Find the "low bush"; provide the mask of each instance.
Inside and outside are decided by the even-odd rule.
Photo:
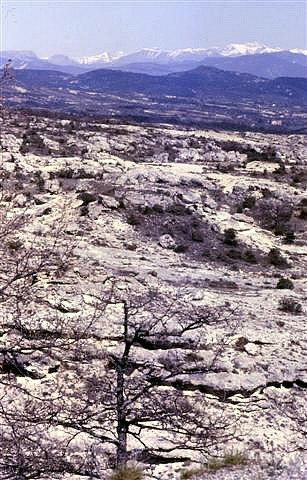
[[[304,170],[302,169],[293,169],[292,172],[291,179],[293,184],[295,184],[303,182],[306,178],[306,174]]]
[[[185,205],[184,204],[176,203],[172,205],[171,205],[167,208],[167,212],[173,214],[173,215],[177,215],[179,216],[184,215],[188,213],[188,211]]]
[[[242,203],[242,208],[246,208],[249,209],[253,208],[255,205],[256,201],[255,197],[251,196],[249,196],[245,198]]]
[[[242,255],[240,251],[234,248],[230,249],[226,252],[227,257],[228,257],[235,260],[240,260],[242,257]]]
[[[115,472],[111,475],[110,480],[141,480],[144,478],[143,471],[140,467],[136,466],[127,466]]]
[[[222,173],[229,173],[234,171],[235,169],[235,165],[233,163],[227,162],[229,163],[219,163],[217,167],[217,170]]]
[[[277,236],[282,236],[286,237],[289,231],[289,226],[288,224],[284,224],[280,223],[281,224],[277,224],[275,228],[274,226],[273,233]]]
[[[284,268],[288,266],[287,260],[283,257],[279,249],[275,248],[271,249],[268,255],[268,260],[270,264],[275,266]]]
[[[292,289],[294,288],[294,284],[293,283],[290,279],[286,278],[280,278],[278,282],[277,283],[276,288],[279,289]]]
[[[96,196],[92,193],[84,191],[85,192],[80,192],[77,197],[78,199],[82,201],[84,206],[90,205],[88,204],[96,201]]]
[[[180,244],[178,245],[174,248],[174,251],[177,253],[184,253],[188,250],[188,246],[183,244]]]
[[[225,466],[245,465],[248,463],[248,459],[247,455],[243,452],[232,450],[233,451],[225,452],[223,460]]]
[[[133,243],[125,243],[124,246],[127,250],[131,251],[135,251],[137,249],[137,245]]]
[[[303,208],[300,210],[299,217],[299,218],[303,220],[307,220],[307,208]]]
[[[229,228],[224,231],[224,240],[223,238],[224,243],[228,245],[235,246],[237,245],[236,232],[233,228]]]
[[[246,262],[253,264],[257,264],[258,262],[257,258],[254,253],[250,250],[245,250],[242,255],[242,259]]]
[[[291,230],[290,230],[286,232],[284,236],[284,241],[285,243],[290,244],[294,242],[296,237],[295,234],[295,232]]]
[[[83,217],[87,217],[89,215],[89,211],[88,206],[82,206],[80,209],[80,216]]]
[[[209,459],[207,463],[207,469],[211,472],[215,472],[224,467],[224,466],[221,460],[214,458],[210,459]]]
[[[198,228],[192,228],[191,237],[193,241],[198,242],[203,242],[204,240],[204,235],[202,231]]]
[[[23,245],[23,242],[21,240],[17,239],[11,239],[7,241],[7,246],[10,250],[15,251],[20,250]]]
[[[127,218],[127,222],[128,224],[133,226],[140,225],[141,221],[141,216],[134,213],[130,213]]]
[[[285,312],[297,314],[302,312],[302,305],[298,302],[296,298],[292,297],[282,297],[279,302],[279,309]]]
[[[204,473],[204,470],[200,468],[190,468],[192,469],[188,469],[181,471],[180,476],[180,480],[187,480],[191,479],[196,476],[198,476]]]
[[[248,459],[247,455],[243,452],[232,450],[230,451],[226,451],[221,459],[217,458],[213,458],[208,461],[207,466],[208,470],[211,471],[215,472],[223,468],[233,466],[245,465],[248,463]]]

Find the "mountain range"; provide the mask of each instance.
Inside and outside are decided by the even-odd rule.
[[[121,52],[111,53],[105,52],[92,56],[71,58],[62,54],[53,55],[47,58],[39,58],[33,51],[1,51],[0,68],[11,58],[14,69],[58,70],[65,73],[78,74],[101,68],[154,75],[166,75],[172,73],[187,71],[203,65],[214,67],[224,70],[250,74],[270,79],[282,76],[291,77],[307,77],[307,50],[294,49],[286,50],[266,46],[254,42],[245,44],[230,44],[222,48],[216,47],[205,49],[201,48],[195,49],[190,48],[178,50],[142,49],[128,54]]]
[[[74,75],[56,71],[50,71],[26,69],[15,70],[13,83],[10,88],[24,88],[29,91],[41,89],[52,89],[55,96],[71,92],[108,94],[121,96],[127,95],[160,99],[164,97],[171,99],[184,98],[198,101],[202,99],[212,100],[223,99],[228,102],[249,101],[264,103],[268,104],[276,102],[285,105],[304,105],[307,101],[307,79],[301,78],[282,77],[271,80],[244,73],[231,72],[207,66],[199,66],[193,70],[168,74],[161,76],[150,75],[143,73],[128,72],[104,68],[90,71],[78,75]]]

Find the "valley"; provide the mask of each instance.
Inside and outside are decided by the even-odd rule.
[[[55,71],[31,70],[12,70],[12,80],[3,82],[2,91],[5,105],[20,108],[53,111],[63,115],[88,116],[103,119],[122,120],[139,123],[161,123],[204,128],[216,128],[263,131],[280,133],[291,132],[303,133],[306,129],[306,104],[307,80],[303,78],[280,78],[269,80],[248,74],[229,72],[210,67],[199,67],[191,71],[159,76],[102,69],[75,76]]]

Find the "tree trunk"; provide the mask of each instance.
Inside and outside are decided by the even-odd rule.
[[[127,303],[124,300],[123,304],[124,310],[124,349],[123,354],[117,366],[117,386],[116,390],[117,408],[117,441],[118,443],[117,448],[116,465],[118,469],[126,465],[128,458],[127,447],[128,425],[126,417],[125,392],[125,376],[131,345],[128,336],[128,318],[129,316]]]
[[[127,461],[127,428],[126,415],[124,401],[124,370],[122,365],[120,364],[117,371],[117,439],[118,443],[117,448],[116,464],[117,468],[125,466]]]

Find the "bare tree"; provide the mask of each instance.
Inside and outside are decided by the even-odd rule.
[[[183,289],[178,295],[161,287],[153,291],[143,285],[106,277],[96,291],[91,284],[78,284],[68,265],[75,262],[72,243],[65,235],[65,218],[58,218],[45,235],[40,236],[32,228],[33,219],[30,209],[18,207],[17,196],[10,194],[4,180],[0,202],[0,315],[1,325],[0,348],[0,435],[2,450],[0,465],[0,478],[11,480],[58,478],[70,472],[90,478],[103,478],[105,468],[125,466],[129,459],[167,462],[171,456],[184,460],[194,451],[201,459],[235,436],[235,421],[223,412],[222,403],[215,407],[202,391],[192,392],[191,378],[218,370],[218,361],[225,348],[224,339],[209,343],[208,333],[216,324],[229,322],[229,313],[221,308],[211,308],[191,300],[188,290]],[[207,359],[198,353],[208,349],[212,352]]]
[[[2,386],[6,388],[1,399],[1,411],[4,452],[2,470],[4,479],[43,478],[46,472],[53,475],[70,472],[101,478],[95,462],[99,456],[105,460],[103,469],[109,466],[123,467],[130,458],[151,462],[153,458],[166,460],[173,453],[184,460],[192,450],[204,455],[220,444],[234,437],[233,419],[226,418],[220,410],[219,416],[202,394],[186,395],[182,388],[189,376],[214,370],[216,361],[224,347],[222,342],[206,365],[197,354],[198,348],[204,348],[205,329],[212,324],[223,320],[220,312],[201,306],[190,306],[184,297],[162,295],[155,292],[133,293],[129,287],[107,279],[100,295],[88,295],[86,301],[81,299],[77,313],[64,306],[52,284],[42,290],[38,277],[43,268],[47,274],[59,274],[57,255],[47,249],[43,252],[31,244],[27,253],[20,246],[11,255],[10,276],[2,281],[1,310],[8,315],[4,323],[6,341],[1,343],[2,365]],[[55,373],[55,378],[49,376],[53,392],[44,388],[45,374],[41,370],[42,363],[49,374]],[[86,438],[85,445],[80,449],[78,437]],[[57,377],[57,370],[62,369],[63,378]],[[32,454],[39,444],[39,456]],[[77,304],[76,291],[72,291],[73,299]],[[107,334],[96,333],[101,327]],[[153,436],[159,439],[159,444],[153,441]],[[80,309],[86,311],[86,315],[80,314]],[[70,366],[64,371],[63,363]],[[16,378],[29,380],[16,382]],[[77,452],[79,461],[73,459]],[[59,428],[62,433],[58,439]]]
[[[272,230],[278,234],[283,233],[289,230],[289,223],[291,219],[293,211],[293,206],[290,201],[286,198],[282,199],[274,198],[263,198],[257,202],[256,215],[260,222],[263,227]]]
[[[89,378],[86,394],[89,398],[103,398],[98,412],[109,419],[104,426],[104,433],[110,443],[114,443],[116,451],[116,467],[122,467],[131,458],[146,460],[166,456],[163,461],[167,461],[167,456],[175,452],[180,457],[187,458],[187,451],[196,451],[204,457],[214,448],[235,436],[234,418],[226,418],[223,413],[223,408],[219,404],[219,416],[202,393],[186,394],[191,377],[219,370],[217,361],[225,349],[225,343],[220,339],[218,344],[210,345],[211,355],[207,362],[197,352],[210,346],[206,342],[207,330],[210,326],[229,321],[229,315],[220,308],[215,309],[202,305],[194,305],[189,300],[187,292],[182,291],[180,295],[168,292],[161,294],[156,291],[137,294],[130,285],[111,280],[105,284],[106,291],[100,294],[99,298],[94,298],[95,306],[99,311],[100,304],[119,307],[113,319],[113,331],[101,339],[106,342],[114,342],[114,348],[107,349],[105,358],[107,362],[101,376],[97,375]],[[160,439],[152,443],[152,436]],[[104,307],[105,315],[108,309]]]

